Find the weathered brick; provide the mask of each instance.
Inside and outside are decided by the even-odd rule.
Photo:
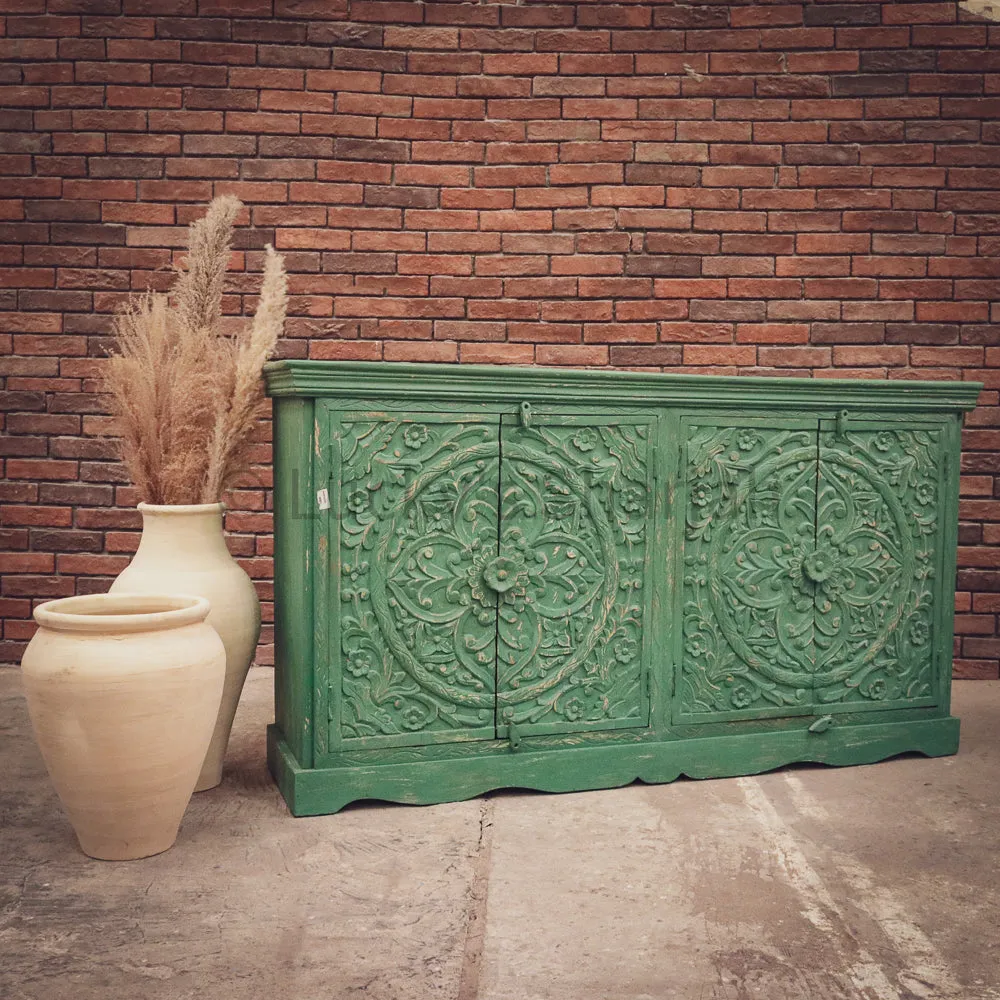
[[[52,0],[45,15],[40,0],[8,11],[0,118],[0,348],[5,439],[4,544],[27,557],[5,578],[0,613],[24,624],[31,598],[104,586],[138,542],[135,500],[116,461],[98,379],[112,313],[132,288],[163,287],[200,202],[229,189],[247,199],[251,233],[239,230],[239,264],[255,270],[266,239],[284,250],[293,294],[283,353],[294,357],[594,365],[836,377],[980,378],[988,387],[965,432],[960,670],[995,675],[1000,652],[961,643],[997,641],[1000,585],[989,546],[1000,543],[1000,458],[1000,295],[1000,125],[1000,63],[987,28],[940,3],[706,4],[411,4],[377,0],[212,0],[155,4],[147,0]],[[268,588],[271,520],[231,513],[239,553]],[[264,511],[264,491],[239,491],[249,510]],[[3,650],[28,637],[14,630]]]

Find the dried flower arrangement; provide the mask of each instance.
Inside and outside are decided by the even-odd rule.
[[[105,384],[119,428],[121,456],[131,479],[146,502],[157,504],[215,503],[246,468],[255,426],[266,413],[261,367],[275,349],[285,321],[287,280],[281,255],[267,245],[262,286],[255,317],[233,334],[224,333],[221,314],[224,279],[230,256],[233,224],[243,204],[233,196],[221,196],[212,201],[205,216],[190,225],[186,268],[179,273],[169,296],[150,292],[132,301],[116,318],[114,330],[117,344],[106,369]]]

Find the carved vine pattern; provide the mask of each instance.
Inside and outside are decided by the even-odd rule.
[[[473,568],[497,556],[498,427],[488,424],[399,420],[343,423],[341,443],[341,640],[342,686],[341,725],[344,737],[437,733],[494,726],[496,596],[474,576]]]
[[[341,645],[342,671],[341,727],[345,738],[436,733],[438,738],[462,738],[462,730],[484,730],[498,721],[573,727],[640,716],[642,574],[647,545],[647,429],[644,425],[504,427],[501,445],[496,425],[375,420],[343,424],[341,470]],[[499,451],[505,456],[498,505]]]
[[[939,444],[937,432],[914,430],[848,431],[843,439],[824,431],[817,450],[814,431],[736,428],[690,428],[688,443],[685,535],[683,649],[680,694],[683,713],[753,713],[765,708],[803,713],[828,703],[910,702],[931,697],[932,595]]]
[[[501,594],[498,627],[499,723],[542,724],[568,727],[638,719],[642,710],[641,684],[644,575],[648,538],[648,426],[619,423],[611,425],[540,425],[529,429],[504,426],[502,445],[501,554],[518,562],[518,585]]]
[[[829,554],[829,570],[816,585],[816,685],[818,702],[908,702],[933,696],[933,583],[938,531],[940,433],[935,430],[849,430],[843,439],[825,431],[820,437],[817,551]]]

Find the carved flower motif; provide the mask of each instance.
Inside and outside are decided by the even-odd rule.
[[[429,436],[427,426],[420,424],[412,424],[407,427],[403,434],[403,439],[404,443],[408,448],[415,449],[419,448],[427,441]]]
[[[576,721],[580,719],[584,716],[586,710],[586,706],[583,700],[578,697],[572,697],[566,701],[563,707],[563,715],[569,721]]]
[[[877,513],[877,509],[874,503],[864,503],[858,506],[858,518],[861,523],[869,527],[875,528],[878,522]]]
[[[885,698],[888,690],[887,682],[881,678],[877,678],[872,680],[869,686],[868,693],[869,697],[874,700],[881,700]]]
[[[916,553],[917,562],[914,574],[915,578],[922,580],[928,579],[934,576],[934,571],[930,560],[931,552],[927,550],[918,550]]]
[[[365,676],[374,670],[374,660],[370,653],[364,650],[360,650],[352,653],[347,660],[346,667],[349,673],[356,677]]]
[[[708,646],[705,641],[704,636],[697,634],[690,637],[685,644],[685,649],[689,655],[696,658],[708,652]]]
[[[887,503],[874,433],[864,436],[872,452],[865,457],[860,448],[830,446],[824,458],[823,479],[817,491],[815,466],[810,470],[797,449],[775,455],[766,475],[732,491],[736,502],[731,525],[719,526],[711,543],[703,540],[692,554],[716,556],[707,573],[713,587],[692,595],[701,606],[708,602],[733,637],[730,644],[753,674],[737,676],[721,689],[706,686],[703,697],[726,707],[733,707],[733,684],[748,685],[756,705],[762,694],[757,675],[782,686],[781,696],[800,701],[809,685],[846,681],[839,697],[869,697],[867,681],[859,693],[856,679],[874,671],[870,660],[888,641],[892,628],[905,611],[921,566],[911,534],[914,510],[922,512],[913,495],[908,516]],[[696,630],[685,628],[685,641],[694,640],[695,664],[705,663]],[[800,654],[821,637],[822,658],[810,663]],[[702,513],[688,506],[688,526],[698,527],[714,506]],[[685,584],[693,586],[699,567],[686,557]],[[904,431],[892,431],[888,438],[894,455],[900,452]],[[698,489],[706,480],[701,463],[690,488]],[[720,434],[711,439],[714,454],[719,453],[726,440]],[[911,490],[925,477],[919,464]],[[705,627],[706,638],[715,650],[715,636]],[[900,462],[909,477],[912,465]]]
[[[753,691],[747,685],[739,684],[733,687],[730,695],[730,699],[733,706],[738,709],[742,709],[747,707],[754,701]]]
[[[750,451],[759,443],[760,439],[759,435],[755,432],[749,429],[745,429],[740,431],[737,437],[737,444],[741,451]]]
[[[428,654],[434,654],[449,653],[451,650],[451,637],[444,632],[426,634],[425,641],[425,652]],[[433,670],[433,664],[429,667]]]
[[[926,621],[922,619],[916,619],[911,623],[910,630],[910,640],[913,645],[918,646],[925,644],[929,637],[929,627]]]
[[[472,599],[480,607],[479,620],[484,624],[492,620],[498,593],[506,604],[512,604],[516,608],[522,608],[528,596],[533,574],[528,565],[537,558],[533,549],[526,545],[507,547],[508,555],[499,556],[489,550],[480,551],[466,571],[466,578]]]
[[[692,489],[691,498],[692,504],[699,507],[706,507],[712,500],[712,492],[710,484],[706,483],[695,483]]]
[[[645,506],[645,497],[641,491],[635,488],[630,487],[623,490],[621,494],[621,506],[623,510],[629,513],[637,512],[643,510]]]
[[[627,663],[633,660],[638,652],[638,645],[632,638],[624,638],[616,643],[613,648],[613,652],[616,659],[621,663]]]
[[[933,483],[929,481],[922,481],[917,486],[915,492],[916,498],[921,505],[926,506],[934,501],[936,493],[935,488]]]
[[[576,448],[582,452],[587,452],[593,450],[596,446],[598,442],[598,436],[595,431],[589,428],[581,428],[574,436],[572,440]]]
[[[797,591],[811,603],[814,594],[821,598],[820,610],[829,611],[836,600],[855,586],[855,569],[852,559],[853,552],[849,552],[842,546],[826,546],[816,550],[803,553],[792,560],[792,573]]]
[[[357,514],[362,513],[369,508],[370,499],[366,490],[356,490],[349,494],[347,501],[348,509]]]
[[[895,437],[893,433],[889,431],[882,431],[875,435],[873,442],[874,447],[881,452],[885,452],[889,451],[895,442]]]
[[[818,584],[827,581],[833,573],[836,567],[836,563],[830,550],[820,549],[808,554],[803,560],[802,565],[803,572],[809,579]]]
[[[429,719],[429,713],[426,708],[419,704],[415,703],[410,703],[402,711],[400,716],[403,727],[408,730],[413,731],[419,730],[426,724]]]
[[[520,584],[522,587],[526,581],[523,555],[516,553],[514,557],[498,556],[492,559],[483,569],[483,580],[490,588],[498,593],[503,594]]]

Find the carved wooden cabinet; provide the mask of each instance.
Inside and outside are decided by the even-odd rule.
[[[269,766],[295,814],[332,812],[361,797],[420,803],[460,799],[503,786],[566,790],[756,772],[801,759],[841,764],[869,762],[911,749],[938,756],[957,749],[958,721],[949,715],[960,420],[976,401],[979,384],[761,379],[519,368],[285,361],[266,366],[268,390],[275,399],[276,629],[276,721],[269,731]]]

